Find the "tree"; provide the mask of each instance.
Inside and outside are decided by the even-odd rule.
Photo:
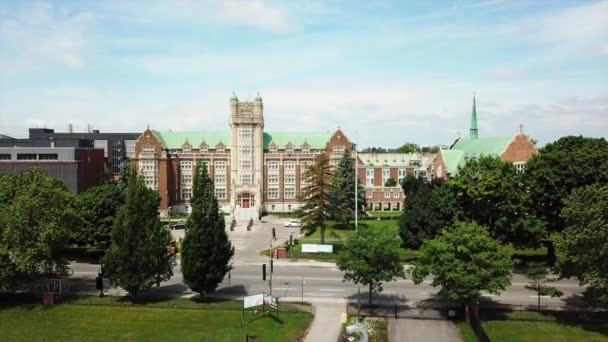
[[[400,235],[404,245],[409,248],[418,249],[422,245],[423,241],[433,239],[439,235],[441,231],[452,226],[462,216],[455,196],[447,185],[432,187],[425,187],[415,195],[408,195],[399,221]]]
[[[411,175],[407,175],[406,177],[402,179],[401,184],[400,184],[404,192],[406,200],[412,199],[417,193],[426,188],[426,186],[422,180]]]
[[[355,177],[358,177],[354,165],[353,159],[347,150],[338,164],[336,169],[330,181],[330,192],[329,192],[332,216],[343,223],[347,224],[354,219],[355,207],[356,207],[355,198]],[[365,191],[360,181],[357,182],[358,200],[358,213],[364,213],[366,206],[366,202]]]
[[[544,265],[531,265],[527,273],[527,277],[530,279],[530,283],[527,285],[525,285],[525,288],[534,292],[537,294],[538,302],[538,309],[541,310],[541,296],[559,297],[564,294],[555,287],[547,286],[546,283],[553,281],[546,278],[549,273]]]
[[[120,167],[120,174],[119,176],[120,178],[118,183],[121,188],[122,189],[126,189],[128,185],[129,178],[131,177],[132,167],[133,169],[132,164],[130,160],[124,160]]]
[[[440,146],[438,145],[434,145],[432,146],[422,147],[421,150],[424,153],[438,153],[440,148]]]
[[[511,243],[518,247],[538,247],[546,234],[545,222],[536,217],[533,209],[533,202],[523,178],[526,174],[518,174],[512,164],[501,160],[497,157],[482,157],[478,159],[470,160],[464,168],[459,169],[459,173],[448,185],[456,196],[457,201],[465,220],[488,227],[493,237],[504,243]]]
[[[168,228],[162,225],[159,219],[158,210],[160,200],[157,192],[146,187],[143,178],[133,170],[126,191],[125,203],[120,209],[113,225],[111,236],[112,243],[103,260],[103,265],[108,278],[114,283],[128,291],[131,296],[135,296],[142,291],[148,289],[153,285],[169,279],[173,273],[174,257],[167,253],[171,240],[171,236]]]
[[[48,274],[66,272],[68,263],[62,253],[66,242],[77,222],[77,217],[75,207],[75,197],[61,181],[47,175],[45,171],[35,168],[24,174],[6,174],[0,175],[0,289],[16,289],[42,278]]]
[[[193,195],[191,199],[192,212],[187,221],[185,238],[182,243],[182,270],[184,281],[192,290],[202,295],[215,291],[218,285],[232,268],[230,263],[235,251],[229,240],[225,230],[225,221],[219,210],[218,202],[214,192],[214,185],[208,174],[206,164],[198,160],[193,187]]]
[[[415,284],[421,284],[428,275],[433,275],[432,286],[440,286],[439,295],[445,299],[463,304],[467,304],[479,297],[481,291],[497,294],[510,284],[513,264],[509,250],[491,237],[486,228],[475,224],[459,222],[454,225],[453,229],[443,231],[439,238],[433,240],[425,241],[421,249],[421,253],[412,270],[412,274]]]
[[[593,184],[608,184],[608,142],[603,138],[588,138],[580,136],[567,136],[547,145],[541,149],[539,155],[534,158],[527,164],[526,174],[529,180],[532,197],[538,216],[543,218],[548,224],[549,232],[561,232],[565,227],[565,222],[561,214],[565,201],[574,189]]]
[[[395,179],[391,177],[388,179],[387,180],[384,185],[386,187],[393,187],[397,185],[397,183]]]
[[[125,199],[125,192],[116,184],[111,183],[91,188],[87,191],[77,195],[78,209],[82,220],[79,228],[74,233],[72,239],[72,243],[82,246],[92,245],[103,246],[103,248],[108,248],[111,240],[111,232],[115,218],[119,210],[124,203]]]
[[[399,258],[400,243],[399,239],[391,230],[383,229],[364,228],[359,230],[352,236],[346,240],[343,250],[339,253],[336,265],[344,272],[344,280],[352,281],[357,284],[367,285],[369,290],[369,303],[372,303],[372,291],[382,292],[382,282],[389,281],[394,281],[398,277],[405,277],[403,267],[400,263]]]
[[[330,179],[332,175],[331,169],[327,155],[323,153],[315,157],[315,163],[308,168],[304,173],[304,178],[308,184],[304,186],[299,198],[304,205],[296,211],[296,215],[302,219],[303,229],[309,234],[313,232],[319,227],[321,235],[321,243],[324,243],[326,221],[332,217],[330,197]]]
[[[400,153],[413,153],[420,152],[421,150],[420,146],[414,143],[406,143],[399,147],[395,150],[395,152]]]
[[[590,288],[586,292],[586,299],[593,305],[608,305],[608,247],[608,185],[595,184],[574,190],[571,196],[566,200],[562,213],[566,226],[565,230],[556,238],[557,266],[561,277],[577,277],[581,284],[589,284]]]

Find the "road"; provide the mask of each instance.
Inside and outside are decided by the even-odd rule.
[[[217,295],[222,296],[239,298],[246,295],[272,291],[272,294],[286,300],[301,300],[320,303],[341,302],[345,299],[356,301],[359,288],[356,284],[343,281],[343,274],[334,264],[308,261],[291,263],[287,260],[274,260],[274,269],[271,290],[269,259],[258,254],[262,250],[271,247],[271,233],[273,226],[277,234],[277,242],[289,241],[289,236],[300,237],[299,229],[282,227],[285,219],[266,217],[261,222],[257,220],[251,231],[246,231],[246,222],[239,222],[234,232],[227,232],[236,250],[234,268],[230,274],[218,287]],[[408,304],[414,304],[433,299],[439,290],[430,285],[431,278],[416,286],[410,279],[401,279],[383,284],[384,290],[379,294],[374,294],[374,301]],[[511,285],[498,296],[487,294],[482,295],[485,299],[501,303],[518,304],[537,304],[537,297],[524,287],[528,282],[524,276],[514,273]],[[542,298],[541,303],[558,306],[576,302],[584,289],[574,280],[561,280],[551,284],[565,293],[561,298]],[[72,265],[75,290],[94,291],[94,280],[100,265],[76,263]],[[161,287],[152,289],[149,294],[176,296],[190,296],[194,294],[182,282],[179,260],[171,279],[161,284]],[[266,281],[262,280],[262,263],[267,263],[268,276]],[[367,288],[360,287],[362,301],[367,299]],[[173,231],[174,236],[179,236],[184,231]]]

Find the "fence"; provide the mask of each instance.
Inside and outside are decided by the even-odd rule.
[[[463,309],[459,305],[442,304],[428,305],[430,304],[413,306],[398,304],[387,304],[349,303],[347,306],[347,313],[352,316],[353,315],[380,317],[391,317],[396,318],[441,320],[452,319],[463,319],[464,315]]]
[[[497,304],[481,304],[479,310],[479,317],[481,321],[504,320],[543,321],[548,321],[570,323],[603,323],[608,322],[608,311],[581,307],[575,307],[571,306],[567,307],[551,306],[543,305],[539,308],[538,306]]]

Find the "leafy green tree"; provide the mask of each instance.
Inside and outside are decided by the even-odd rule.
[[[542,218],[548,223],[549,232],[561,232],[565,227],[565,221],[561,214],[564,203],[574,189],[593,184],[608,184],[608,142],[603,138],[588,138],[580,136],[567,136],[547,145],[541,149],[539,155],[532,159],[526,166],[526,175],[529,179],[531,185],[530,189],[538,216]]]
[[[388,179],[387,179],[384,185],[386,187],[393,187],[397,185],[397,183],[395,179],[391,177]]]
[[[511,243],[518,247],[538,247],[546,234],[546,229],[544,221],[536,217],[533,209],[533,202],[529,194],[529,190],[523,180],[524,174],[518,174],[511,163],[505,162],[496,157],[482,157],[478,159],[470,160],[465,167],[460,169],[458,174],[448,185],[456,196],[459,205],[466,221],[470,221],[488,227],[493,237],[504,243]]]
[[[555,287],[547,286],[547,283],[553,281],[547,278],[548,274],[549,274],[547,268],[543,265],[531,265],[527,273],[527,277],[530,279],[530,283],[527,285],[525,285],[525,288],[534,292],[537,294],[538,302],[538,309],[541,310],[541,296],[560,297],[564,294]]]
[[[510,251],[491,237],[486,228],[475,224],[459,222],[455,224],[453,229],[443,231],[437,239],[425,241],[421,249],[421,254],[411,271],[415,284],[421,284],[427,276],[433,275],[432,286],[440,286],[439,295],[445,299],[463,304],[467,304],[479,297],[481,291],[497,294],[510,284],[513,264]]]
[[[344,272],[344,280],[352,281],[357,284],[367,285],[369,293],[369,303],[372,303],[372,294],[374,290],[378,292],[383,291],[382,282],[393,281],[400,277],[405,277],[404,269],[399,260],[400,240],[390,229],[382,229],[364,228],[359,230],[352,236],[346,240],[343,250],[339,253],[336,265]]]
[[[577,277],[581,284],[589,284],[590,288],[586,293],[586,297],[592,305],[608,305],[608,185],[595,184],[574,190],[571,196],[566,200],[562,213],[565,221],[566,227],[556,240],[557,260],[557,267],[562,277]]]
[[[427,186],[421,179],[417,178],[412,175],[407,175],[401,182],[401,186],[404,192],[406,200],[408,201],[414,197],[417,193],[427,188]]]
[[[128,291],[131,296],[136,296],[142,291],[148,289],[154,284],[158,285],[172,276],[172,268],[175,263],[174,257],[168,254],[168,247],[171,241],[169,229],[161,224],[158,214],[160,199],[157,192],[146,187],[143,178],[133,170],[126,191],[125,203],[120,209],[113,225],[111,236],[112,243],[103,260],[104,268],[109,279],[114,283]]]
[[[120,171],[120,178],[118,183],[119,185],[122,189],[126,189],[128,185],[129,180],[131,176],[132,168],[133,168],[130,160],[126,160],[121,164]]]
[[[0,289],[7,290],[20,288],[51,273],[64,273],[67,269],[67,261],[62,254],[66,242],[78,220],[75,208],[75,197],[61,181],[47,175],[45,171],[35,168],[24,174],[0,174]]]
[[[420,146],[414,143],[405,143],[405,144],[396,149],[395,152],[400,153],[411,153],[420,152],[421,150]]]
[[[347,150],[338,165],[330,180],[330,188],[329,197],[331,206],[330,209],[334,218],[340,221],[344,224],[349,224],[350,221],[354,219],[355,207],[356,207],[355,198],[355,177],[357,177],[356,171],[354,165],[354,160]],[[364,213],[366,206],[366,202],[365,191],[360,181],[357,182],[358,199],[358,214]]]
[[[455,196],[447,185],[434,187],[425,187],[415,195],[410,195],[406,199],[399,223],[401,238],[405,246],[409,248],[418,249],[425,240],[433,239],[439,235],[443,229],[451,227],[462,216]]]
[[[302,219],[303,226],[303,230],[310,234],[318,228],[320,231],[322,245],[324,242],[326,225],[326,221],[332,217],[330,194],[330,180],[332,176],[332,172],[327,155],[323,153],[315,157],[315,162],[304,173],[304,179],[306,179],[307,185],[303,187],[302,192],[299,197],[300,201],[305,204],[296,211],[296,215]]]
[[[432,146],[422,147],[421,150],[424,153],[438,153],[440,148],[440,146],[438,145],[434,145]]]
[[[234,248],[231,244],[226,233],[224,217],[220,213],[217,199],[214,192],[214,185],[208,174],[206,164],[199,160],[196,170],[193,187],[193,196],[191,200],[192,212],[187,221],[185,238],[182,243],[182,271],[185,284],[202,295],[215,291],[218,285],[232,268],[230,261],[234,254]]]
[[[111,183],[91,188],[87,191],[82,193],[77,196],[78,202],[78,209],[82,220],[78,229],[76,229],[72,237],[72,243],[81,246],[94,245],[108,248],[111,240],[111,232],[115,218],[119,210],[124,203],[125,199],[125,192],[116,184]]]

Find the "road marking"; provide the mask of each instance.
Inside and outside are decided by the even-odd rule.
[[[273,287],[273,290],[287,290],[290,288],[282,287]]]
[[[542,295],[539,297],[544,298],[551,298],[550,296]],[[538,298],[538,296],[534,295],[529,295],[530,298]]]
[[[320,289],[320,291],[327,292],[343,292],[346,290],[342,289]]]
[[[320,293],[314,292],[316,293],[305,293],[305,296],[316,297],[325,297],[334,296],[334,294],[328,293]]]

